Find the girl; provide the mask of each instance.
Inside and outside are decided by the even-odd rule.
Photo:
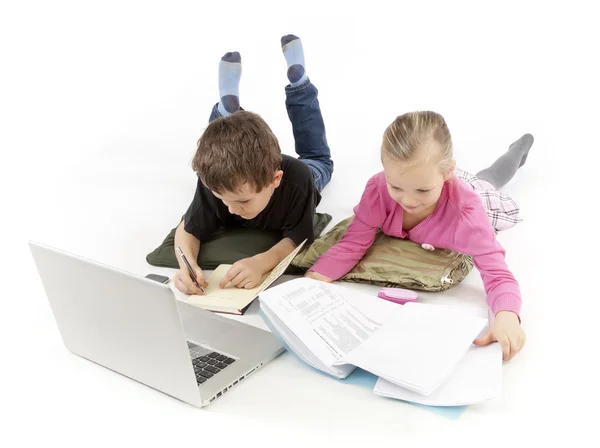
[[[369,179],[359,204],[354,209],[355,217],[341,240],[319,259],[307,274],[311,278],[329,282],[339,279],[354,267],[372,244],[378,227],[387,235],[408,239],[422,245],[425,249],[444,248],[472,256],[474,263],[482,277],[489,307],[495,318],[487,333],[473,342],[477,345],[485,345],[497,340],[501,344],[505,361],[510,359],[521,350],[525,342],[525,335],[520,325],[521,296],[518,284],[506,265],[504,248],[496,241],[495,232],[512,226],[520,221],[516,204],[509,198],[496,191],[513,177],[519,167],[524,164],[534,138],[528,133],[511,145],[508,151],[489,168],[480,172],[475,176],[462,172],[456,173],[450,133],[443,117],[435,112],[426,111],[408,113],[397,117],[384,133],[381,154],[384,170]]]

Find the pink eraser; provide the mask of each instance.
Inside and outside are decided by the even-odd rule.
[[[391,301],[395,303],[402,304],[409,302],[417,302],[417,293],[414,291],[398,288],[381,288],[378,297]]]

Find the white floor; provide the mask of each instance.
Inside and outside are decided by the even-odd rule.
[[[21,2],[0,7],[1,60],[0,87],[3,229],[1,338],[2,376],[0,392],[4,421],[1,440],[16,440],[6,447],[56,439],[62,446],[145,445],[191,446],[205,432],[215,441],[222,431],[227,443],[304,444],[403,442],[437,439],[464,446],[568,439],[574,446],[593,429],[597,397],[597,237],[592,224],[598,167],[598,87],[597,44],[600,38],[591,8],[582,6],[516,5],[503,1],[494,8],[448,1],[446,6],[398,1],[393,10],[369,1],[357,10],[351,2],[325,8],[325,2],[266,7],[262,2],[200,6],[200,2],[102,2],[92,7],[86,2]],[[279,37],[290,32],[303,37],[308,73],[317,87],[337,170],[319,208],[339,221],[350,214],[368,178],[380,169],[379,146],[383,130],[398,114],[415,109],[432,109],[444,114],[452,132],[458,166],[475,172],[490,163],[525,131],[536,137],[527,164],[505,190],[521,204],[525,222],[500,236],[510,266],[521,285],[524,302],[522,317],[529,343],[518,357],[504,366],[503,398],[470,408],[456,421],[404,403],[378,398],[369,389],[342,384],[307,370],[286,353],[246,383],[205,410],[198,410],[76,357],[65,351],[25,242],[32,238],[136,273],[169,272],[146,265],[145,257],[178,221],[192,198],[196,180],[189,163],[212,106],[217,99],[217,63],[223,52],[239,50],[243,59],[241,105],[262,115],[274,129],[285,153],[293,154],[293,138],[284,107],[285,63],[279,47]],[[484,293],[477,271],[449,293],[422,296],[425,301],[484,306]],[[257,323],[254,306],[247,319]]]

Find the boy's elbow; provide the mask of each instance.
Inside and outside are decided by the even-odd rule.
[[[185,233],[187,233],[185,230],[185,221],[182,219],[178,226],[176,227],[175,236],[181,236]]]
[[[297,248],[297,245],[292,239],[288,238],[284,238],[281,242],[281,252],[286,254],[286,256],[290,253]]]

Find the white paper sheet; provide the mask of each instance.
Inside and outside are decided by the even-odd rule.
[[[502,386],[502,352],[501,347],[497,342],[488,346],[480,347],[471,347],[460,361],[451,375],[438,389],[428,396],[424,396],[394,384],[381,378],[376,383],[374,391],[378,395],[431,406],[459,406],[473,404],[500,397]]]

